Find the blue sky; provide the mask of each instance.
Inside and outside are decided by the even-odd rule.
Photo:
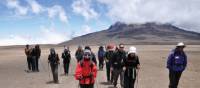
[[[199,5],[200,1],[196,0],[161,0],[163,1],[155,0],[102,0],[1,0],[0,3],[0,45],[17,45],[42,43],[43,44],[55,44],[71,39],[71,38],[89,33],[106,29],[111,25],[117,21],[120,21],[128,23],[141,23],[150,22],[171,23],[177,26],[182,27],[188,30],[199,32],[200,25],[200,21],[195,19],[200,18],[200,7]]]

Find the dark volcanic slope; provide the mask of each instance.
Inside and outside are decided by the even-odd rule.
[[[171,44],[175,43],[180,42],[180,41],[185,42],[188,44],[200,44],[200,33],[193,32],[184,30],[170,24],[160,24],[154,23],[136,24],[127,24],[119,22],[118,22],[113,25],[112,25],[106,30],[101,31],[92,33],[78,37],[72,39],[72,40],[64,42],[58,45],[97,45],[95,44],[100,45],[110,43],[110,42],[114,43],[137,44]]]

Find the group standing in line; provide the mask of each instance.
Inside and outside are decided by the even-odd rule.
[[[123,88],[134,88],[136,80],[138,77],[139,72],[140,68],[140,62],[136,47],[132,46],[130,46],[128,51],[125,51],[125,47],[124,44],[119,44],[118,48],[117,46],[116,48],[114,44],[109,44],[105,47],[106,51],[105,49],[104,51],[104,46],[99,46],[99,49],[97,53],[99,65],[98,63],[99,70],[103,70],[105,61],[106,69],[107,82],[111,84],[115,87],[117,87],[117,82],[120,75],[120,86]],[[97,62],[95,53],[92,51],[91,47],[87,46],[83,49],[82,46],[78,46],[78,48],[75,53],[75,57],[77,61],[77,65],[75,71],[75,75],[74,75],[76,80],[79,80],[79,87],[82,88],[94,88],[95,80],[97,76]],[[172,50],[168,57],[167,62],[167,67],[169,70],[169,88],[177,88],[182,73],[185,69],[187,65],[187,56],[184,51],[185,45],[185,44],[181,42],[176,45],[175,49]],[[26,45],[25,51],[26,57],[27,55],[28,72],[32,71],[35,72],[39,72],[39,64],[38,66],[39,59],[41,55],[41,50],[38,44],[34,48],[32,48],[31,49],[29,45]],[[48,57],[48,61],[52,71],[53,80],[55,83],[59,83],[58,76],[58,67],[60,63],[59,55],[56,52],[54,48],[50,48],[50,53]],[[67,75],[69,74],[69,69],[71,58],[69,47],[64,47],[64,50],[62,54],[64,74]]]

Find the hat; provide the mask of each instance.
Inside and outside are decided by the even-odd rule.
[[[132,46],[129,48],[128,54],[132,53],[136,53],[136,47]]]
[[[84,52],[84,53],[88,53],[91,54],[91,51],[89,49],[85,49]]]
[[[182,47],[180,46],[185,47],[185,44],[183,42],[179,42],[176,46],[177,47]]]
[[[124,48],[124,45],[123,44],[119,44],[119,48]]]

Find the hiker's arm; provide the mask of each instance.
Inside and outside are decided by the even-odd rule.
[[[81,73],[81,69],[82,70],[79,62],[76,67],[75,74],[75,79],[78,80],[82,79],[83,77]]]
[[[140,63],[138,55],[137,58],[137,69],[140,69]]]
[[[170,69],[171,69],[172,65],[173,54],[171,54],[168,56],[167,63],[167,68]]]
[[[97,74],[97,69],[96,65],[93,65],[92,72],[93,77],[96,78]]]

